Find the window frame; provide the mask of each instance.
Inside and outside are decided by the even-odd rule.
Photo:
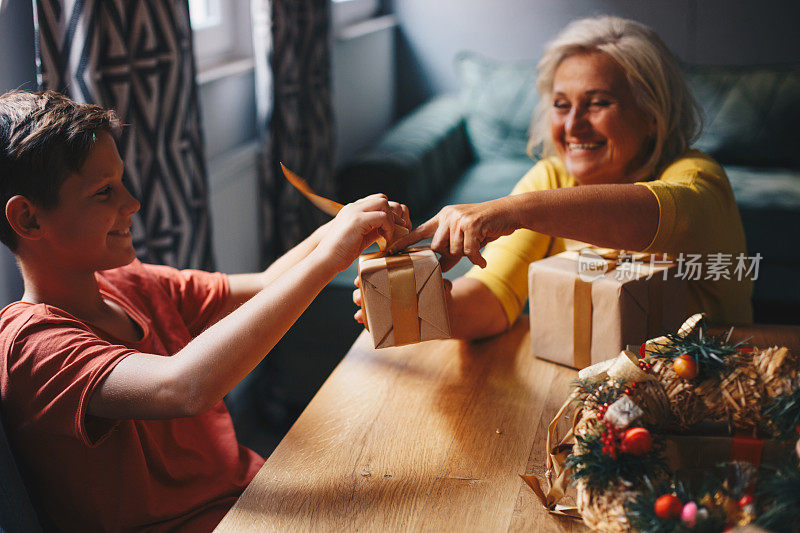
[[[204,2],[216,4],[220,19],[218,23],[193,28],[193,43],[195,59],[199,75],[208,70],[216,69],[223,65],[241,61],[245,59],[253,60],[252,30],[250,20],[250,0],[189,0],[189,2]]]
[[[342,29],[375,17],[379,15],[381,8],[381,0],[331,0],[331,23],[334,31]]]

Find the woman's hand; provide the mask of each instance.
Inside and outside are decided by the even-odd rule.
[[[426,238],[432,237],[431,249],[441,254],[442,271],[446,271],[453,267],[462,256],[467,256],[472,263],[482,268],[486,266],[486,262],[480,252],[482,247],[501,236],[510,234],[519,227],[511,196],[481,203],[446,206],[435,216],[389,246],[389,252],[397,251]]]
[[[393,239],[395,225],[411,228],[408,208],[405,205],[390,201],[382,194],[374,194],[343,207],[337,215],[325,228],[315,252],[324,254],[329,265],[339,272],[348,267],[364,249],[376,241],[379,236],[383,236],[389,243]]]

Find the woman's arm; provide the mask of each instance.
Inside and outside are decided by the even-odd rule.
[[[138,419],[169,418],[199,414],[213,406],[260,362],[335,274],[349,266],[361,251],[382,235],[390,241],[399,215],[382,195],[374,195],[343,208],[327,229],[313,250],[295,262],[252,298],[202,333],[171,357],[140,353],[130,355],[119,362],[93,393],[88,408],[89,414],[107,418]]]
[[[431,248],[442,255],[442,267],[446,272],[465,254],[476,265],[485,267],[486,263],[479,251],[484,245],[517,229],[524,228],[548,235],[576,240],[604,247],[639,251],[646,248],[655,236],[659,220],[659,208],[655,195],[645,187],[634,184],[610,184],[606,185],[589,185],[524,193],[482,203],[447,206],[435,216],[392,245],[391,250],[399,249],[432,236]]]

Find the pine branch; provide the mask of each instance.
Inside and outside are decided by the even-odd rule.
[[[663,448],[663,439],[655,439],[653,448],[649,453],[640,456],[620,453],[616,459],[602,451],[603,443],[599,434],[592,434],[585,436],[576,435],[580,452],[570,454],[566,460],[566,466],[573,470],[571,476],[573,481],[584,480],[591,490],[604,490],[620,480],[637,483],[646,475],[668,474],[668,470],[662,454]]]
[[[777,438],[784,440],[797,437],[798,426],[800,426],[800,387],[789,394],[776,397],[769,402],[763,410],[763,414],[767,428],[770,432],[775,434]]]
[[[800,523],[800,470],[797,463],[797,458],[793,456],[777,468],[764,470],[760,475],[756,493],[760,504],[761,512],[754,523],[767,530],[779,533],[796,531]]]

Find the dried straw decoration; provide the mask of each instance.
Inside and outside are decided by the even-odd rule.
[[[632,490],[628,484],[621,482],[605,491],[591,491],[585,482],[577,482],[577,488],[576,505],[585,524],[595,531],[600,531],[612,533],[622,533],[630,530],[630,524],[627,518],[624,502],[633,500],[638,493]]]
[[[764,390],[768,398],[773,398],[791,393],[795,389],[800,363],[800,357],[793,355],[788,348],[774,346],[761,351],[757,350],[753,359],[753,364],[764,385]]]
[[[708,411],[703,401],[695,392],[695,387],[693,383],[678,376],[670,365],[663,360],[656,360],[653,364],[651,372],[655,375],[667,398],[671,415],[671,419],[665,419],[662,423],[668,420],[679,430],[686,430],[697,424],[708,417]]]
[[[636,388],[632,390],[630,397],[644,412],[640,421],[644,426],[659,427],[666,430],[679,429],[672,426],[672,409],[670,399],[663,386],[658,380],[650,380],[640,383]]]
[[[706,417],[716,420],[727,420],[730,427],[739,430],[751,430],[762,426],[762,409],[765,396],[764,384],[750,354],[742,354],[731,362],[731,371],[720,380],[708,379],[699,384],[695,389],[696,394],[701,397],[706,408]]]

